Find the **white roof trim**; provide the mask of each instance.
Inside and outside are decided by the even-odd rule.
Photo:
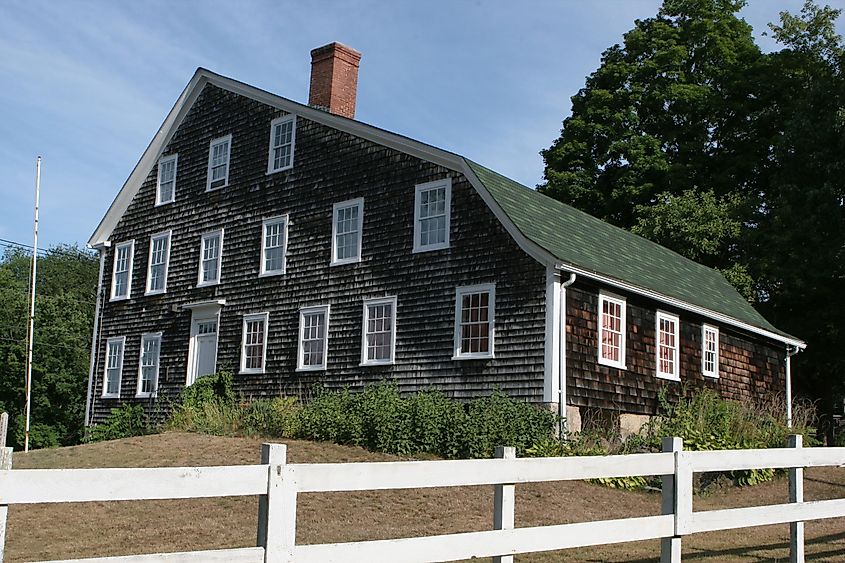
[[[723,314],[592,272],[560,263],[555,256],[525,236],[515,225],[479,179],[463,157],[398,134],[301,104],[199,67],[171,110],[88,242],[92,247],[106,243],[112,232],[181,123],[206,84],[210,84],[298,116],[368,140],[458,172],[464,175],[514,240],[525,252],[543,265],[569,271],[687,310],[697,313],[756,334],[804,349],[807,344],[737,320]]]

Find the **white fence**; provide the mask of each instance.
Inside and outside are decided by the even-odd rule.
[[[695,533],[791,522],[791,561],[803,561],[803,521],[845,516],[845,499],[803,502],[803,467],[845,466],[845,448],[801,448],[800,436],[792,437],[788,449],[683,452],[680,438],[664,439],[664,453],[585,457],[516,459],[512,448],[498,448],[497,459],[481,460],[321,464],[287,464],[285,445],[263,444],[261,464],[242,466],[122,469],[11,470],[11,449],[0,451],[0,455],[0,543],[4,538],[8,504],[173,499],[259,495],[258,547],[92,559],[84,561],[133,562],[158,561],[177,562],[222,561],[239,563],[321,561],[445,561],[475,557],[493,557],[496,562],[511,561],[514,554],[662,538],[661,561],[680,562],[682,536]],[[298,493],[494,485],[493,530],[487,531],[397,539],[309,545],[295,544]],[[533,482],[573,480],[650,475],[663,475],[662,515],[537,527],[514,528],[515,485]],[[766,468],[790,468],[790,502],[785,504],[696,512],[692,505],[693,473]]]

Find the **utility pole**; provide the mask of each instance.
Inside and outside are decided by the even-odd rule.
[[[25,394],[26,398],[25,413],[25,420],[24,451],[28,453],[31,413],[32,367],[36,291],[37,256],[38,242],[38,224],[41,174],[41,156],[37,156],[36,168],[34,223],[34,231],[30,278],[30,295],[29,320],[27,342],[27,357],[25,381]]]

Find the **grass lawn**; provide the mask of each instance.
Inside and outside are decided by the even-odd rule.
[[[6,545],[6,562],[255,546],[257,498],[240,497],[219,499],[67,504],[61,505],[18,505],[10,508]],[[491,529],[493,487],[485,487],[312,494],[301,494],[298,510],[297,542],[304,543],[392,538]],[[258,463],[260,439],[216,437],[172,432],[166,434],[14,455],[14,468],[66,468],[222,465]],[[658,514],[659,494],[618,491],[580,481],[517,485],[517,527]],[[691,536],[684,539],[684,559],[692,561],[759,561],[788,560],[788,524]],[[518,556],[518,561],[653,561],[659,557],[659,540]],[[780,503],[787,501],[787,481],[784,477],[770,483],[743,489],[723,489],[694,501],[696,510]],[[337,445],[286,440],[291,463],[387,461],[398,458]],[[845,561],[845,518],[806,523],[807,559],[826,561]],[[808,500],[845,497],[845,468],[825,468],[806,471],[804,497]]]

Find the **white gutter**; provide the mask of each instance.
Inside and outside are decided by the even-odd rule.
[[[100,262],[97,289],[97,294],[92,334],[91,353],[87,391],[84,425],[87,428],[90,424],[91,413],[92,407],[93,383],[96,366],[97,352],[99,348],[98,342],[99,324],[102,299],[102,284],[104,275],[105,249],[112,244],[108,241],[94,247],[98,250],[100,257]]]
[[[560,334],[559,341],[559,415],[561,420],[566,420],[567,392],[566,388],[567,378],[567,367],[566,358],[567,338],[566,334],[567,320],[567,310],[566,289],[574,283],[576,279],[576,273],[570,273],[569,279],[560,285],[560,304],[559,325],[558,329]],[[568,429],[569,425],[567,420],[566,427]]]
[[[801,351],[800,348],[787,346],[785,362],[786,404],[787,427],[791,429],[793,426],[792,389],[791,372],[791,357]]]
[[[555,265],[556,270],[572,272],[609,285],[668,304],[682,310],[686,310],[741,329],[785,344],[796,348],[800,351],[806,349],[806,342],[779,334],[744,322],[724,314],[671,297],[652,290],[642,288],[598,273],[585,270],[568,264],[559,263]]]

